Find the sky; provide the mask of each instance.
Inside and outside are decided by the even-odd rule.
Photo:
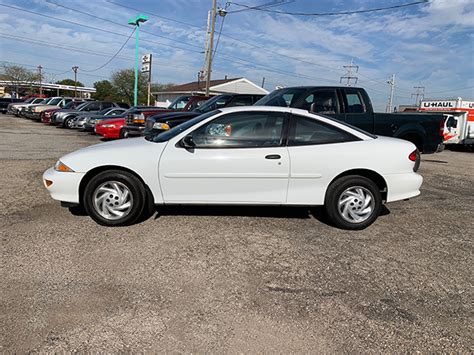
[[[425,86],[425,97],[436,98],[461,97],[474,99],[474,0],[433,0],[424,4],[386,11],[338,16],[297,16],[244,9],[240,4],[254,6],[269,3],[271,0],[240,0],[228,2],[218,0],[218,5],[228,10],[219,36],[222,19],[218,15],[215,40],[219,42],[214,59],[212,78],[245,77],[260,85],[265,77],[265,88],[270,91],[279,86],[318,85],[340,85],[340,77],[346,75],[345,67],[352,62],[358,66],[357,85],[367,89],[377,111],[385,110],[390,89],[387,82],[393,73],[396,79],[394,105],[414,103],[415,86]],[[134,67],[134,37],[130,38],[120,53],[107,65],[96,71],[114,55],[132,33],[132,27],[127,25],[128,19],[141,12],[149,16],[149,21],[142,25],[140,35],[140,54],[153,53],[153,82],[180,84],[195,80],[204,63],[204,45],[208,11],[212,5],[212,0],[50,0],[0,0],[0,60],[7,64],[17,64],[32,69],[42,64],[47,80],[52,81],[74,77],[71,66],[78,65],[78,80],[91,87],[95,81],[108,79],[115,70]],[[320,13],[370,9],[409,3],[415,0],[276,0],[282,3],[269,9],[289,12]]]

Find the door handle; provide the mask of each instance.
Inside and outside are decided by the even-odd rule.
[[[277,154],[272,154],[274,155],[269,155],[265,156],[265,159],[270,159],[272,160],[281,159],[281,156]]]

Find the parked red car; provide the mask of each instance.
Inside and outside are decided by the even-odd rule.
[[[95,128],[95,133],[100,135],[108,139],[116,139],[120,138],[120,134],[121,130],[125,124],[125,118],[119,118],[113,119],[106,120],[96,123]]]

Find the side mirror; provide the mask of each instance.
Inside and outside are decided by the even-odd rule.
[[[181,141],[181,146],[186,149],[191,149],[195,148],[195,144],[193,140],[192,134],[188,134],[188,135],[184,137]]]
[[[313,102],[310,107],[309,113],[310,112],[315,113],[316,109],[316,104]]]

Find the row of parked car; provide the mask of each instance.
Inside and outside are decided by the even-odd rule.
[[[108,139],[128,138],[134,136],[152,136],[168,130],[200,115],[226,107],[247,106],[253,105],[286,107],[303,109],[313,113],[322,114],[350,124],[370,133],[404,139],[414,143],[421,152],[430,153],[438,151],[443,144],[444,116],[439,114],[413,113],[374,113],[369,96],[364,89],[350,87],[295,87],[276,90],[268,95],[236,94],[230,93],[211,97],[187,95],[179,97],[166,108],[150,106],[138,106],[130,107],[126,104],[115,102],[83,100],[65,97],[56,97],[45,99],[35,98],[23,103],[12,103],[7,107],[10,113],[52,125],[94,132]]]

